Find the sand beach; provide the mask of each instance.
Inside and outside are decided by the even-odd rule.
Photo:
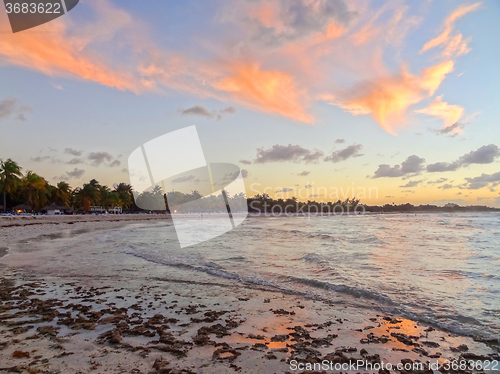
[[[4,247],[8,247],[7,255],[0,259],[0,372],[54,373],[239,373],[336,372],[338,368],[352,369],[349,364],[357,363],[355,372],[393,372],[397,365],[424,363],[424,371],[410,370],[396,372],[430,372],[428,365],[434,363],[443,370],[447,360],[498,360],[498,341],[457,335],[395,315],[378,313],[367,309],[355,309],[333,302],[284,293],[266,285],[244,284],[191,270],[173,268],[165,274],[161,264],[153,264],[137,258],[124,258],[111,250],[103,252],[97,248],[88,248],[85,253],[77,252],[68,246],[76,239],[81,241],[117,230],[139,229],[148,225],[170,225],[171,221],[162,216],[123,216],[113,217],[89,216],[18,218],[1,221],[0,236]],[[382,365],[390,364],[394,370],[385,371]]]

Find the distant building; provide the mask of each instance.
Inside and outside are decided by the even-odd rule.
[[[109,207],[108,209],[108,213],[113,214],[121,214],[122,212],[122,208],[118,206],[114,206],[116,207]]]
[[[101,206],[91,206],[90,208],[90,212],[92,213],[101,214],[105,213],[116,214],[121,214],[122,212],[122,208],[118,206],[110,207],[107,208],[107,209]]]

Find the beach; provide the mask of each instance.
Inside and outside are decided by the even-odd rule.
[[[490,362],[489,370],[471,370],[475,372],[488,372],[499,359],[499,341],[486,334],[456,332],[421,319],[412,319],[380,304],[384,301],[313,284],[315,292],[310,291],[307,284],[280,284],[274,270],[259,277],[256,270],[269,269],[270,263],[277,263],[270,251],[268,257],[261,253],[251,234],[286,253],[291,251],[292,241],[281,242],[281,234],[254,234],[273,225],[293,223],[294,228],[288,228],[287,235],[297,227],[293,221],[271,221],[264,217],[250,217],[240,229],[200,247],[207,252],[204,264],[198,254],[177,248],[171,219],[161,215],[123,215],[119,216],[71,216],[0,219],[0,239],[6,255],[0,258],[0,371],[35,373],[262,373],[311,372],[394,372],[397,364],[404,365],[397,372],[432,372],[434,362],[444,371],[449,360],[450,372],[467,372],[450,366],[454,360]],[[232,247],[224,244],[237,235],[242,240]],[[320,250],[312,260],[315,270],[321,263]],[[148,252],[145,237],[152,238],[155,244]],[[299,277],[302,270],[295,264],[290,271]],[[311,255],[300,263],[311,266]],[[248,255],[233,256],[233,249]],[[407,368],[419,368],[418,363],[425,363],[422,371]],[[252,265],[253,258],[260,258],[260,263]]]

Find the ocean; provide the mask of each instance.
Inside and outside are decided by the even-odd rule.
[[[118,248],[129,261],[135,258],[162,265],[165,278],[181,271],[210,274],[216,283],[218,278],[237,282],[243,288],[258,285],[285,293],[302,295],[309,298],[326,301],[333,305],[369,309],[392,313],[456,333],[490,338],[500,336],[500,213],[437,214],[379,214],[354,216],[278,217],[249,216],[240,226],[221,236],[198,245],[180,249],[173,226],[162,224],[121,229],[96,238],[103,245]]]

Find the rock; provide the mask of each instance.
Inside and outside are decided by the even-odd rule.
[[[284,342],[288,340],[289,339],[289,335],[285,334],[286,335],[276,335],[272,337],[271,336],[271,341],[274,342]]]
[[[258,340],[265,340],[265,337],[262,335],[258,335],[250,334],[249,333],[248,338]]]
[[[295,315],[295,313],[294,311],[290,312],[283,309],[274,310],[272,309],[270,310],[276,315]]]
[[[424,341],[420,342],[424,345],[425,345],[432,348],[436,348],[440,346],[438,343],[429,341]]]
[[[462,344],[457,347],[450,347],[450,350],[453,352],[467,352],[469,349],[467,345],[463,344]]]
[[[255,343],[252,348],[252,350],[258,350],[260,348],[264,349],[268,349],[267,345],[266,345],[262,343]]]
[[[44,326],[41,326],[37,328],[37,330],[41,335],[45,335],[53,337],[56,337],[58,332],[60,329],[59,327],[55,327],[48,325]]]
[[[419,338],[415,336],[408,336],[402,333],[391,333],[391,335],[399,341],[409,346],[415,345],[415,342],[412,340],[418,340]]]
[[[18,350],[17,350],[12,353],[12,357],[20,359],[23,358],[30,358],[30,352],[26,352]]]
[[[162,358],[160,359],[156,359],[153,364],[153,369],[160,371],[160,370],[165,368],[166,366],[170,364],[170,362]]]

